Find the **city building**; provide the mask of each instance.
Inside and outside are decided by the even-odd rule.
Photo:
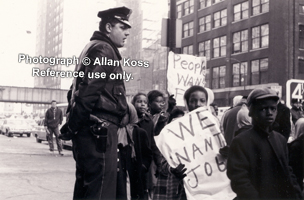
[[[136,62],[142,61],[148,63],[148,66],[144,67],[139,65],[130,66],[130,64],[122,62],[124,70],[129,73],[132,73],[133,80],[126,82],[126,91],[129,101],[137,92],[142,92],[147,93],[152,90],[156,89],[166,93],[166,79],[167,51],[167,47],[163,47],[160,45],[161,33],[161,24],[162,18],[167,18],[168,11],[167,10],[167,1],[143,0],[122,0],[117,3],[117,6],[126,6],[132,9],[132,13],[129,20],[132,27],[125,46],[121,49],[122,57],[131,61]]]
[[[196,0],[177,0],[176,5],[176,17],[182,20],[182,47],[180,51],[185,54],[190,54],[198,56],[205,56],[207,59],[206,87],[211,88],[215,94],[215,102],[220,106],[231,106],[232,102],[232,98],[236,95],[248,95],[251,90],[257,87],[265,86],[274,88],[281,93],[282,99],[286,99],[286,81],[290,79],[304,79],[304,0]]]
[[[63,14],[63,5],[64,1],[55,0],[57,1],[49,0],[44,1],[38,1],[37,27],[36,36],[36,56],[53,57],[61,57],[62,53],[62,46]],[[60,90],[60,79],[55,77],[35,77],[34,83],[34,87],[56,88]],[[35,66],[41,69],[45,69],[51,67],[56,71],[60,70],[60,66],[57,65],[51,66],[47,64],[42,64],[40,63]]]

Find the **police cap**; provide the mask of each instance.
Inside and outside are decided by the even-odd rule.
[[[98,17],[102,19],[107,18],[114,18],[123,23],[127,25],[131,28],[131,26],[128,20],[132,12],[132,10],[128,8],[123,6],[123,7],[112,8],[107,10],[101,11],[98,13]]]

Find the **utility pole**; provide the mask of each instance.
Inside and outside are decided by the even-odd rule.
[[[169,26],[168,35],[167,33],[169,44],[169,51],[171,51],[175,53],[176,49],[176,0],[170,0],[170,11]]]

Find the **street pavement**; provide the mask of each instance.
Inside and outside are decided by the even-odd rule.
[[[53,153],[50,152],[47,142],[37,143],[34,137],[7,137],[3,135],[0,135],[0,200],[68,200],[72,199],[73,190],[75,178],[75,162],[73,159],[71,150],[64,150],[63,152],[64,156],[59,156],[57,150]],[[56,142],[53,143],[56,147]]]

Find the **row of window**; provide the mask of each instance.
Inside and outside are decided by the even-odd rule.
[[[304,14],[304,5],[300,5],[299,8],[299,12],[300,14]]]
[[[227,36],[222,36],[220,37],[214,38],[211,40],[207,40],[199,43],[198,48],[198,52],[199,56],[205,56],[209,61],[211,58],[226,57]],[[265,24],[251,28],[251,49],[253,50],[261,48],[267,48],[269,45],[269,24]],[[248,29],[233,33],[232,44],[232,54],[244,52],[248,52],[249,48],[249,38]],[[183,47],[182,52],[184,54],[188,54],[193,55],[193,45]],[[304,25],[303,28],[303,45],[304,47]]]
[[[237,63],[233,64],[232,67],[233,71],[232,72],[232,86],[234,87],[239,86],[252,85],[263,84],[268,82],[268,58],[264,58],[262,59],[252,60],[250,63],[251,68],[250,69],[249,80],[248,77],[248,64],[247,62]],[[225,77],[226,77],[226,66],[220,66],[216,67],[213,67],[211,71],[207,69],[206,78],[206,87],[210,88],[210,84],[212,89],[223,88],[230,86],[228,85],[227,85]],[[211,84],[210,82],[212,79]]]
[[[249,11],[250,9],[251,16],[260,15],[258,14],[264,13],[269,11],[269,0],[248,0],[241,3],[233,5],[233,21],[237,21],[239,20],[248,18],[250,14],[249,15]],[[178,5],[177,6],[177,18],[181,18],[183,16],[190,14],[194,12],[194,0],[188,0]],[[208,7],[212,5],[220,2],[225,0],[198,0],[199,8],[200,9],[202,9]],[[302,7],[303,11],[304,13],[304,9]],[[301,13],[301,9],[300,7],[300,11]],[[227,11],[226,14],[227,16]]]

